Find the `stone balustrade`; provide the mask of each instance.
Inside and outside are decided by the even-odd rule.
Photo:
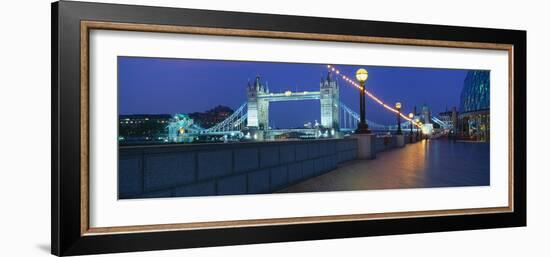
[[[119,199],[167,197],[255,194],[275,192],[291,185],[336,169],[339,164],[356,159],[358,155],[358,140],[353,138],[340,139],[272,141],[241,143],[215,144],[180,145],[124,146],[119,148],[119,168],[118,173]],[[377,136],[373,141],[376,153],[403,146],[410,142],[409,134],[399,136]]]
[[[353,139],[328,139],[324,140],[307,140],[217,144],[183,145],[129,146],[119,147],[119,199],[162,197],[225,195],[268,193],[281,189],[290,185],[335,169],[339,163],[355,159],[357,152],[357,142]]]

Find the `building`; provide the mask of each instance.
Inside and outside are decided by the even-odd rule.
[[[138,114],[136,115],[119,115],[119,141],[121,144],[151,142],[161,142],[166,139],[168,132],[166,128],[172,116],[168,114]]]
[[[196,112],[188,114],[189,118],[193,120],[195,124],[203,128],[207,129],[216,125],[223,121],[233,114],[234,110],[229,107],[221,105],[217,106],[204,112]]]
[[[460,102],[459,124],[458,125],[459,135],[470,140],[483,141],[490,141],[490,71],[469,71],[464,81],[464,85],[461,93]]]
[[[438,118],[443,122],[446,124],[449,124],[452,130],[455,131],[458,126],[458,112],[456,107],[454,107],[450,110],[451,111],[447,110],[444,112],[439,113]]]

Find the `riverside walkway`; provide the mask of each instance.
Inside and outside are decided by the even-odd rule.
[[[442,139],[438,140],[425,140],[412,144],[408,144],[403,148],[386,151],[377,154],[377,158],[373,160],[359,160],[351,161],[341,165],[335,170],[291,186],[280,191],[289,193],[300,192],[312,192],[358,190],[387,189],[440,187],[473,186],[488,186],[490,182],[489,164],[489,144],[474,142],[455,142]]]

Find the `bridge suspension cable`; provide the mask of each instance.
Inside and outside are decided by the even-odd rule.
[[[328,69],[334,72],[349,84],[356,87],[357,89],[362,90],[373,100],[388,110],[397,114],[398,114],[407,121],[411,122],[417,126],[420,127],[420,125],[402,113],[401,113],[397,110],[386,104],[370,92],[363,88],[356,82],[352,79],[351,79],[347,76],[343,75],[335,66],[331,65],[327,65]]]
[[[245,102],[227,118],[221,122],[209,128],[202,131],[201,133],[225,132],[234,131],[238,131],[242,130],[244,122],[246,121],[247,115],[247,108],[246,110],[247,103]]]
[[[432,121],[433,121],[442,127],[442,128],[446,129],[450,129],[454,126],[448,122],[443,121],[436,117],[433,116],[431,117]]]
[[[355,129],[360,118],[359,114],[357,113],[340,101],[339,103],[340,109],[343,113],[342,128]],[[367,122],[371,128],[378,130],[397,130],[397,125],[384,125],[374,122],[370,120],[367,120]],[[408,121],[404,121],[406,122],[400,123],[403,128],[412,122]],[[351,122],[349,122],[350,117],[351,118]]]

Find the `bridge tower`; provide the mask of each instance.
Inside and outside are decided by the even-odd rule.
[[[325,128],[329,129],[333,129],[336,131],[340,131],[339,120],[339,87],[336,79],[332,77],[332,73],[329,71],[327,74],[326,78],[322,78],[320,84],[320,94],[321,116],[321,125]]]
[[[423,123],[426,124],[431,124],[431,112],[429,107],[425,104],[422,105],[421,114],[421,118]]]
[[[247,127],[254,128],[261,130],[269,130],[269,102],[266,98],[262,99],[261,97],[269,94],[269,89],[267,83],[263,84],[261,81],[259,74],[253,83],[248,82],[247,93],[247,109],[248,107]]]

